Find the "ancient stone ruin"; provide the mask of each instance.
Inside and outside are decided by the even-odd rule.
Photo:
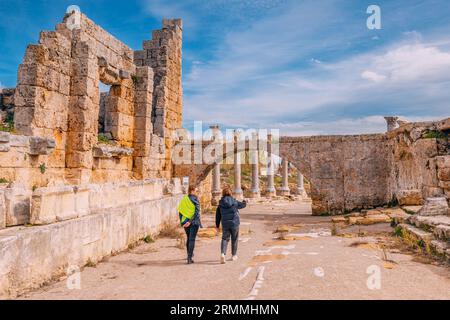
[[[400,126],[394,127],[388,118],[388,132],[384,134],[341,136],[289,137],[280,136],[277,156],[285,159],[282,172],[284,182],[279,191],[282,196],[290,193],[286,183],[288,161],[300,171],[298,187],[302,190],[303,176],[311,183],[312,214],[342,214],[361,209],[367,209],[387,205],[422,205],[426,198],[440,196],[450,197],[449,175],[450,147],[448,136],[450,129],[450,119],[436,122],[404,123]],[[175,174],[179,176],[188,175],[192,181],[200,182],[209,180],[208,187],[212,185],[214,190],[219,190],[217,174],[217,167],[222,159],[234,154],[250,150],[248,139],[241,149],[223,146],[224,154],[219,156],[215,164],[181,164],[175,166]],[[252,150],[256,152],[267,151],[273,143],[270,138],[262,142],[263,150]],[[235,192],[240,193],[240,174],[239,167],[237,167]],[[267,194],[274,194],[272,179],[269,179]],[[191,159],[196,157],[195,148],[191,148],[192,152]],[[209,144],[204,142],[203,149],[209,148]],[[257,185],[257,175],[254,175],[255,185]],[[211,189],[206,193],[211,195]]]
[[[65,273],[68,266],[80,266],[126,248],[129,244],[157,231],[162,221],[169,218],[176,210],[177,203],[183,191],[179,179],[172,179],[171,150],[174,143],[172,131],[181,127],[182,117],[181,52],[182,48],[182,20],[164,20],[162,29],[154,31],[151,40],[144,41],[142,50],[134,51],[97,25],[77,10],[68,13],[54,31],[41,31],[38,43],[27,46],[23,61],[18,70],[18,82],[16,87],[2,90],[0,96],[1,131],[0,136],[0,229],[4,229],[0,235],[0,297],[13,296],[22,289],[39,286],[53,276]],[[100,83],[110,86],[109,92],[100,94]]]

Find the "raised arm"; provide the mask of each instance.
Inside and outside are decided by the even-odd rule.
[[[242,209],[246,207],[247,203],[245,200],[242,202],[236,200],[237,206],[238,209]]]

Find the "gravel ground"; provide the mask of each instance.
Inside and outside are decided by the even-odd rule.
[[[240,238],[238,262],[229,261],[224,265],[219,263],[220,236],[210,239],[202,238],[198,240],[193,265],[185,265],[185,250],[177,248],[177,241],[173,239],[159,239],[154,243],[141,245],[128,251],[106,259],[94,267],[86,267],[81,273],[81,289],[68,289],[65,279],[25,295],[19,299],[245,299],[253,300],[262,299],[450,299],[450,270],[447,266],[436,263],[423,263],[414,255],[392,245],[386,250],[381,249],[383,243],[394,242],[389,235],[391,228],[386,223],[359,228],[338,229],[340,233],[351,234],[346,237],[331,235],[330,217],[312,217],[310,211],[310,203],[298,201],[275,201],[268,204],[252,204],[241,212],[242,234]],[[213,215],[203,215],[203,223],[208,226],[213,226]],[[290,228],[282,234],[273,232],[282,225]],[[286,240],[276,240],[280,234]],[[366,232],[364,237],[358,237],[362,232]]]

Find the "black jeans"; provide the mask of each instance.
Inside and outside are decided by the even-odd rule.
[[[192,223],[189,227],[185,228],[184,229],[187,236],[186,245],[187,252],[188,258],[192,258],[194,253],[195,243],[196,238],[199,228],[199,226],[197,225],[192,225]]]
[[[222,254],[226,254],[228,243],[231,236],[232,248],[232,254],[233,256],[237,254],[238,244],[239,231],[239,227],[235,227],[237,228],[223,228],[222,232],[221,251]]]

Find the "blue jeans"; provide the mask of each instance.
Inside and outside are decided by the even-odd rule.
[[[192,225],[192,223],[189,227],[185,228],[184,229],[187,236],[186,245],[188,259],[192,258],[194,253],[195,243],[196,237],[199,229],[199,225]]]
[[[232,246],[231,244],[232,251],[233,256],[237,254],[238,244],[239,231],[239,227],[235,227],[237,228],[223,228],[222,231],[221,252],[222,254],[226,254],[228,243],[231,237]]]

